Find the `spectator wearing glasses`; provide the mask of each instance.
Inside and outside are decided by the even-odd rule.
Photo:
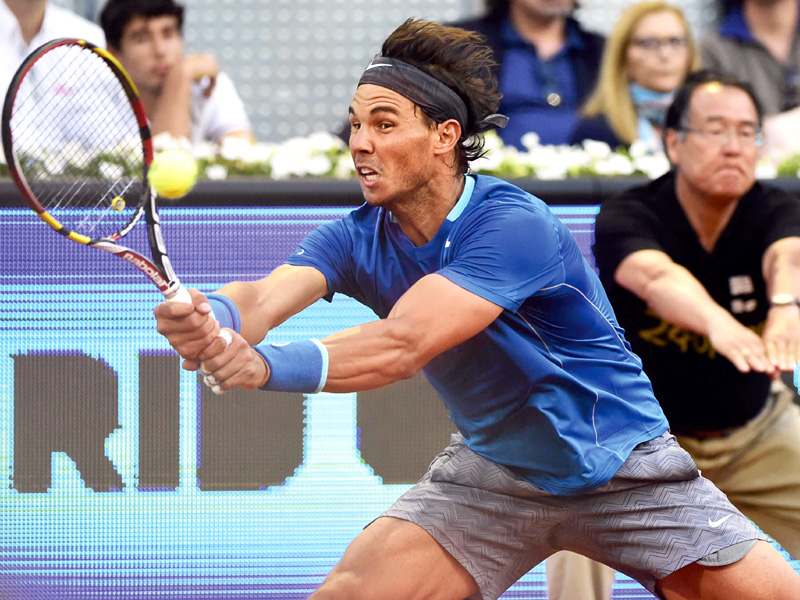
[[[572,16],[576,4],[575,0],[486,0],[487,15],[453,24],[456,26],[482,34],[493,51],[498,66],[497,73],[502,98],[499,110],[510,119],[507,127],[498,132],[505,143],[523,150],[522,137],[529,132],[536,132],[541,144],[566,144],[579,117],[578,109],[594,88],[597,79],[604,41],[601,36],[584,30]]]
[[[778,155],[800,151],[800,37],[798,31],[800,10],[798,0],[719,0],[721,19],[718,29],[707,34],[701,41],[701,57],[703,66],[725,72],[751,84],[764,112],[765,148],[769,154]]]
[[[623,11],[606,43],[597,87],[582,110],[583,118],[576,126],[569,143],[578,144],[587,139],[607,142],[611,147],[628,146],[639,139],[652,151],[661,150],[661,137],[664,115],[676,89],[691,71],[697,69],[699,61],[686,19],[680,9],[662,1],[645,1],[628,7]]]
[[[732,503],[794,556],[800,558],[800,408],[793,403],[793,393],[780,381],[779,373],[791,371],[800,358],[800,202],[793,196],[755,180],[755,168],[760,149],[762,113],[752,87],[724,74],[705,71],[692,75],[678,91],[666,115],[664,145],[673,167],[670,173],[604,203],[597,218],[594,250],[602,281],[633,348],[639,356],[679,443],[691,454],[703,474],[727,494]]]

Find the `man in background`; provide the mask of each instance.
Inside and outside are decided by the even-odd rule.
[[[566,144],[578,119],[578,109],[595,86],[602,54],[604,41],[601,36],[585,31],[571,15],[575,7],[575,0],[487,0],[487,13],[484,17],[458,22],[453,25],[481,33],[493,50],[498,66],[499,89],[503,96],[499,110],[510,118],[509,125],[499,134],[505,143],[524,150],[521,139],[525,133],[536,132],[542,144]]]
[[[701,57],[703,66],[728,73],[740,80],[750,82],[765,115],[766,150],[772,155],[779,156],[800,151],[800,38],[798,34],[798,17],[800,3],[796,0],[720,0],[722,18],[718,30],[707,34],[701,43]]]
[[[4,98],[10,83],[20,64],[31,52],[46,42],[63,37],[81,38],[101,47],[105,47],[105,39],[102,29],[97,25],[67,10],[54,5],[45,0],[0,0],[0,92]]]
[[[220,71],[216,60],[211,54],[198,54],[184,55],[184,42],[182,34],[184,7],[171,0],[109,0],[101,12],[100,21],[106,37],[109,51],[117,58],[130,75],[138,89],[154,135],[166,132],[175,137],[188,139],[193,143],[208,141],[220,144],[228,137],[252,138],[252,130],[244,105],[230,78]]]
[[[661,178],[605,202],[598,215],[594,250],[603,283],[634,351],[638,354],[680,445],[690,453],[704,476],[716,484],[739,509],[795,557],[800,557],[800,408],[793,403],[793,393],[779,379],[780,372],[790,372],[800,357],[800,201],[784,192],[755,181],[755,168],[761,140],[761,112],[750,86],[718,72],[698,72],[678,91],[666,117],[665,149],[674,168]]]

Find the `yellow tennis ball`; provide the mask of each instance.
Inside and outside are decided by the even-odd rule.
[[[157,154],[150,166],[148,173],[148,180],[159,196],[170,199],[176,199],[182,197],[190,191],[196,182],[198,171],[197,164],[190,154],[181,150],[166,150]]]

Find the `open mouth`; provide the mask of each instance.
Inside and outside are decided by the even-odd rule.
[[[369,167],[357,167],[357,172],[360,178],[364,180],[367,183],[372,183],[378,180],[379,176],[377,172]]]

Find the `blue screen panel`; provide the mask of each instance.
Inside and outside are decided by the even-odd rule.
[[[155,287],[135,269],[110,255],[62,240],[27,210],[2,209],[0,219],[4,234],[0,239],[0,501],[0,596],[3,600],[155,598],[206,600],[306,598],[321,582],[359,531],[414,483],[453,429],[442,407],[422,380],[373,393],[299,395],[233,391],[216,398],[188,372],[155,329],[152,308],[162,300]],[[165,237],[173,264],[186,285],[208,292],[231,280],[254,280],[278,266],[313,227],[346,214],[349,208],[166,208],[162,210]],[[319,302],[268,335],[277,343],[321,336],[374,319],[371,312],[348,298],[336,298],[333,303]],[[568,224],[589,260],[596,207],[557,207],[556,212]],[[547,598],[543,565],[539,565],[509,590],[503,598]],[[651,598],[636,582],[618,574],[613,598]],[[131,246],[147,247],[143,230],[132,233]]]

